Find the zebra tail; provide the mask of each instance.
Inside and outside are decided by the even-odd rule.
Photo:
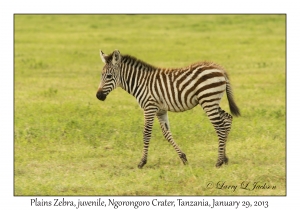
[[[226,90],[227,98],[228,100],[231,113],[235,116],[239,116],[241,115],[239,109],[234,100],[232,91],[228,76],[229,75],[226,75],[226,79],[227,81],[226,86]]]

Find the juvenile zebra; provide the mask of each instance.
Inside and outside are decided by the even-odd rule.
[[[167,69],[169,68],[158,68],[148,64],[129,55],[121,55],[119,51],[115,50],[112,54],[107,55],[100,51],[100,56],[105,65],[103,68],[101,81],[96,96],[100,100],[104,101],[109,93],[117,87],[121,87],[136,98],[140,106],[144,111],[144,116],[145,122],[143,136],[144,146],[142,158],[138,166],[141,169],[147,162],[148,148],[155,116],[158,118],[163,134],[166,139],[175,149],[183,163],[186,164],[187,160],[186,156],[174,141],[171,133],[168,118],[167,111],[182,112],[193,108],[199,104],[203,108],[214,127],[219,139],[218,156],[216,167],[220,167],[223,163],[228,164],[228,159],[225,153],[226,140],[231,127],[232,120],[232,116],[220,108],[219,103],[225,91],[226,91],[231,113],[236,116],[240,115],[239,109],[234,101],[232,92],[228,76],[222,67],[212,62],[201,62],[195,63],[183,68]]]

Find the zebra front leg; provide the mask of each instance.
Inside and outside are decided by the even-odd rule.
[[[151,109],[153,110],[145,110],[144,113],[144,118],[145,122],[144,126],[143,137],[144,146],[143,151],[143,155],[141,160],[139,164],[138,163],[138,168],[140,168],[141,169],[147,162],[148,151],[150,139],[151,139],[151,135],[152,131],[153,123],[156,111],[156,110]]]
[[[165,138],[174,148],[181,160],[182,160],[183,164],[187,164],[188,162],[186,156],[181,150],[178,146],[173,139],[170,129],[170,127],[168,119],[167,111],[160,110],[157,114],[157,117],[159,121],[163,134]]]

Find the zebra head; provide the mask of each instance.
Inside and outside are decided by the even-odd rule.
[[[101,50],[100,52],[100,56],[102,60],[105,64],[102,71],[102,76],[98,90],[96,96],[98,99],[103,101],[105,100],[107,95],[118,86],[119,76],[119,71],[121,64],[121,60],[122,58],[120,52],[116,49],[112,54],[108,55],[104,54]]]

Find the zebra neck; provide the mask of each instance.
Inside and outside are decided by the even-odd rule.
[[[142,66],[129,64],[130,65],[124,65],[121,72],[120,77],[121,88],[122,88],[130,94],[134,96],[136,98],[138,98],[140,94],[145,88],[147,84],[147,82],[146,82],[149,78],[155,71],[155,69],[154,68],[150,69],[142,68]]]

